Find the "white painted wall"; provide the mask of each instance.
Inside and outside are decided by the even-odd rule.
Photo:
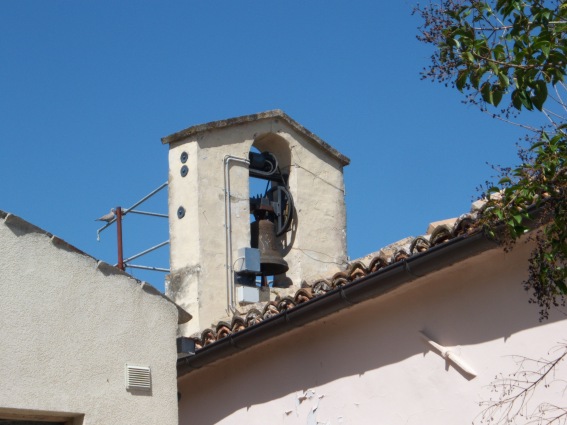
[[[204,130],[169,143],[169,197],[171,272],[166,291],[167,295],[193,315],[194,319],[180,328],[182,335],[190,335],[232,315],[227,306],[227,267],[238,269],[238,248],[250,247],[249,174],[246,164],[230,163],[230,176],[232,252],[232,264],[227,264],[225,230],[224,158],[228,155],[248,160],[248,153],[253,145],[261,151],[271,151],[279,157],[283,171],[290,173],[290,190],[294,198],[297,216],[292,231],[280,238],[281,252],[289,266],[289,272],[276,278],[293,285],[283,294],[296,292],[302,280],[332,275],[346,264],[346,220],[344,198],[343,165],[337,158],[277,117],[242,124]],[[184,178],[180,172],[182,165],[188,165],[189,171]],[[187,211],[182,219],[177,216],[179,206]],[[180,159],[183,152],[188,154],[188,161],[183,164]]]
[[[481,411],[479,402],[493,396],[489,386],[497,374],[514,372],[517,366],[511,356],[518,355],[540,358],[565,337],[567,329],[565,315],[558,313],[545,323],[538,322],[538,308],[528,303],[528,295],[520,285],[526,270],[527,246],[519,244],[511,255],[495,249],[413,282],[390,294],[355,306],[188,374],[179,380],[180,401],[180,424],[339,424],[386,424],[391,425],[470,424]],[[478,377],[469,380],[429,348],[420,338],[419,331],[425,331],[442,345],[450,347],[477,371]],[[565,405],[561,384],[544,391],[544,400]]]
[[[12,413],[31,415],[40,412],[60,412],[59,416],[75,416],[74,424],[120,424],[177,424],[176,357],[175,341],[178,316],[177,308],[154,289],[139,282],[109,266],[97,268],[97,261],[71,248],[64,243],[16,217],[0,215],[0,418]],[[151,393],[127,391],[125,387],[125,363],[151,367],[152,389]]]

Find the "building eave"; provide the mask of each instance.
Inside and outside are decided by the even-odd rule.
[[[460,236],[426,251],[412,256],[327,293],[240,331],[201,348],[194,354],[177,360],[177,373],[180,378],[194,370],[225,358],[287,332],[367,300],[379,297],[421,278],[486,251],[497,247],[497,243],[480,231],[472,234]]]

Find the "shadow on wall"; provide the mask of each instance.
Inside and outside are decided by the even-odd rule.
[[[192,423],[217,423],[237,411],[284,397],[289,394],[323,385],[345,377],[359,376],[420,354],[427,355],[430,350],[420,337],[419,331],[423,331],[443,346],[468,346],[499,340],[502,345],[515,333],[565,319],[564,315],[554,314],[543,324],[538,322],[538,308],[528,304],[528,295],[520,285],[526,270],[527,247],[518,246],[513,253],[519,260],[496,250],[489,251],[408,285],[396,292],[342,311],[327,318],[288,333],[226,359],[190,373],[179,380],[181,399],[179,405],[181,418],[191,418]],[[448,372],[462,373],[448,364]],[[498,353],[499,361],[503,355],[512,353]]]

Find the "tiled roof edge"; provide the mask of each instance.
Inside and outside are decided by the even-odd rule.
[[[505,227],[505,223],[495,223],[496,240],[486,235],[478,219],[486,205],[485,198],[472,203],[471,212],[456,219],[444,220],[434,227],[430,234],[407,238],[366,257],[368,266],[360,259],[351,262],[345,271],[339,272],[329,279],[321,279],[299,289],[294,296],[267,303],[261,311],[252,308],[244,317],[234,316],[231,323],[222,322],[191,337],[195,343],[196,354],[178,360],[178,377],[186,373],[272,337],[308,323],[362,301],[382,295],[405,284],[499,245],[498,240]],[[547,222],[552,214],[548,208],[553,205],[553,198],[549,197],[525,209],[531,217],[526,225],[533,230]],[[280,323],[276,329],[274,323]],[[304,314],[307,309],[310,314]]]
[[[460,220],[455,225],[453,231],[460,229],[464,231],[459,234],[448,232],[447,225],[437,233],[436,240],[428,241],[421,237],[414,238],[422,243],[427,242],[427,249],[418,248],[419,244],[413,243],[409,253],[402,249],[395,253],[389,264],[377,255],[367,268],[359,262],[352,263],[347,271],[338,273],[333,277],[335,287],[329,287],[329,280],[318,281],[308,288],[301,288],[293,298],[287,297],[277,302],[268,303],[263,312],[251,310],[245,318],[237,317],[233,318],[232,323],[220,322],[215,329],[206,329],[198,336],[193,338],[196,343],[196,354],[178,360],[178,377],[212,362],[223,358],[263,341],[368,299],[380,296],[414,280],[497,246],[496,242],[488,237],[480,230],[467,230],[459,226]],[[305,297],[301,301],[297,297]]]

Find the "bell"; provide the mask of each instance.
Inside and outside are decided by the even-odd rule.
[[[282,274],[288,271],[289,267],[287,263],[282,256],[277,250],[276,245],[276,235],[274,223],[267,219],[261,219],[251,223],[251,248],[259,248],[260,256],[260,267],[262,275],[266,276],[270,276]]]

